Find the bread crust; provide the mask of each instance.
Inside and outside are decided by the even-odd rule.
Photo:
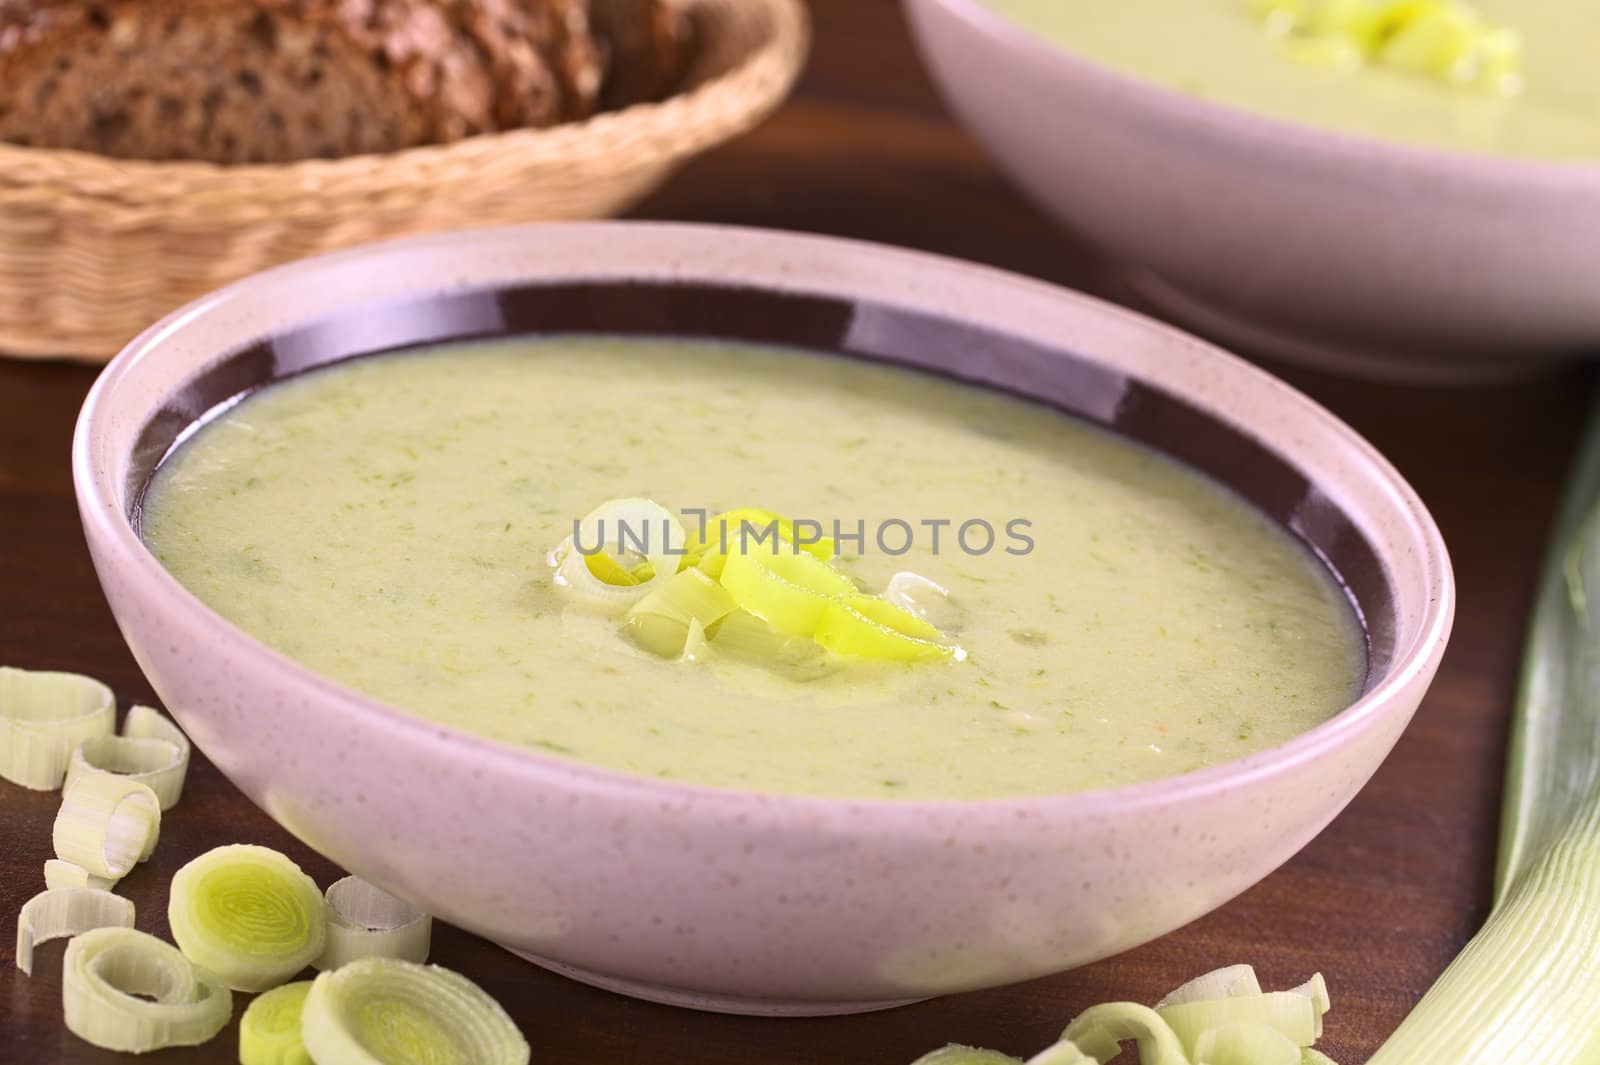
[[[289,161],[296,158],[387,151],[513,128],[547,126],[663,94],[681,62],[682,22],[669,0],[90,0],[0,0],[0,140],[150,159],[207,159],[220,163]]]

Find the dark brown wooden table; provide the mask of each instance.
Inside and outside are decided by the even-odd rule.
[[[1592,390],[1588,372],[1491,390],[1463,391],[1378,386],[1284,371],[1386,451],[1433,509],[1453,552],[1461,595],[1455,635],[1438,681],[1397,751],[1352,806],[1296,859],[1225,908],[1153,944],[1092,967],[1023,985],[842,1019],[773,1020],[720,1017],[633,1001],[549,975],[470,935],[442,926],[435,933],[434,960],[470,975],[507,1006],[533,1045],[537,1063],[605,1063],[897,1065],[952,1039],[1029,1054],[1049,1043],[1076,1010],[1109,998],[1150,1001],[1183,979],[1221,963],[1251,960],[1273,984],[1297,982],[1316,968],[1326,973],[1336,1002],[1323,1045],[1345,1065],[1363,1062],[1473,932],[1488,904],[1504,740],[1528,604],[1547,526]],[[815,60],[794,101],[761,130],[695,163],[636,212],[643,217],[706,220],[818,231],[902,244],[990,263],[1079,287],[1094,287],[1096,263],[1012,192],[941,108],[913,54],[892,0],[817,0]],[[154,698],[117,633],[91,570],[72,499],[67,453],[74,416],[95,371],[86,367],[0,361],[0,663],[88,672],[112,684],[123,706]],[[31,981],[12,966],[11,929],[18,907],[41,886],[58,796],[0,783],[0,1062],[40,1065],[126,1061],[77,1041],[61,1024],[58,942],[44,948]],[[338,871],[280,829],[198,757],[183,802],[166,818],[160,849],[118,888],[138,904],[140,928],[166,936],[165,887],[178,865],[211,846],[248,840],[284,849],[326,885]],[[236,1062],[236,1038],[231,1029],[205,1048],[165,1052],[153,1061]]]

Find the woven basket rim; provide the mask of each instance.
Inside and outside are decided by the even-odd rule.
[[[702,32],[725,35],[744,24],[766,19],[769,31],[734,64],[716,76],[659,101],[650,101],[545,128],[526,128],[473,135],[454,142],[327,159],[315,158],[284,163],[227,165],[195,160],[163,161],[118,158],[79,150],[21,146],[0,141],[0,199],[66,194],[144,204],[166,200],[176,185],[191,197],[199,184],[209,193],[247,195],[253,186],[299,184],[309,188],[334,183],[373,181],[376,171],[445,166],[457,157],[502,152],[578,161],[612,154],[617,141],[627,139],[636,145],[656,141],[684,146],[717,140],[721,128],[773,107],[784,96],[803,65],[809,46],[809,17],[802,0],[740,0],[725,7],[706,7],[724,17],[705,21]],[[696,0],[686,0],[685,10],[696,11]]]

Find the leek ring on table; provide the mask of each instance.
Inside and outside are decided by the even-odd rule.
[[[69,788],[75,780],[85,775],[99,773],[124,777],[145,784],[154,792],[162,811],[172,808],[180,798],[188,761],[188,752],[166,739],[106,735],[89,738],[72,752],[66,775],[66,784]]]
[[[52,790],[61,787],[71,753],[82,741],[113,733],[116,703],[109,687],[89,677],[67,673],[30,671],[0,666],[0,778],[34,790]]]
[[[1232,997],[1208,1001],[1194,1001],[1165,1006],[1156,1011],[1178,1037],[1186,1050],[1193,1056],[1202,1036],[1210,1029],[1238,1025],[1258,1025],[1270,1028],[1294,1042],[1297,1047],[1311,1046],[1317,1037],[1319,1017],[1315,1002],[1307,995],[1291,991]]]
[[[172,1046],[197,1045],[212,1039],[232,1017],[232,994],[215,975],[196,967],[173,946],[132,928],[104,927],[76,935],[66,947],[63,970],[63,1005],[67,1028],[94,1046],[132,1053],[143,1053]]]
[[[305,1001],[313,982],[306,980],[281,985],[256,997],[242,1015],[239,1033],[239,1065],[315,1065],[303,1043],[301,1018]]]
[[[72,936],[101,927],[133,927],[136,910],[132,901],[101,889],[85,887],[50,888],[25,902],[18,914],[15,958],[17,967],[31,977],[33,948],[38,944],[56,938]]]
[[[431,917],[401,899],[358,877],[348,876],[329,886],[325,894],[326,912],[326,940],[323,952],[312,964],[320,970],[334,969],[360,958],[373,956],[390,957],[418,963],[426,961],[431,945]]]
[[[475,984],[451,970],[389,958],[368,957],[320,974],[314,982],[302,1012],[302,1037],[313,1060],[334,1065],[385,1065],[398,1061],[457,1061],[480,1065],[528,1065],[530,1047],[503,1008]]]
[[[1210,1028],[1200,1035],[1192,1051],[1192,1060],[1199,1065],[1302,1065],[1303,1048],[1270,1026],[1259,1024],[1239,1024]]]
[[[57,857],[85,869],[89,874],[113,880],[122,877],[152,852],[158,838],[161,812],[158,798],[148,786],[130,778],[105,773],[91,773],[79,777],[64,789],[62,802],[53,826],[53,844]]]
[[[190,861],[175,874],[170,887],[168,917],[174,939],[185,956],[198,965],[217,974],[230,988],[245,991],[261,991],[285,982],[322,954],[326,940],[325,900],[312,879],[287,857],[269,848],[247,845],[219,847]]]
[[[1254,968],[1247,964],[1237,964],[1210,971],[1183,984],[1160,1000],[1154,1007],[1158,1012],[1166,1007],[1199,1001],[1210,1001],[1227,998],[1258,995],[1263,992]]]
[[[1024,1065],[1021,1059],[995,1051],[958,1044],[951,1044],[920,1057],[911,1065]]]
[[[1187,1058],[1180,1040],[1163,1018],[1150,1008],[1129,1002],[1116,1002],[1093,1006],[1079,1014],[1064,1031],[1061,1038],[1101,1062],[1109,1061],[1120,1053],[1120,1044],[1125,1041],[1137,1041],[1141,1061],[1146,1065],[1187,1065]]]
[[[1073,1043],[1067,1040],[1062,1040],[1026,1061],[1026,1065],[1100,1065],[1098,1060],[1084,1052]]]
[[[95,770],[131,777],[150,787],[156,794],[163,812],[173,807],[181,797],[192,750],[189,739],[176,724],[158,711],[144,705],[134,705],[124,720],[121,737],[107,735],[90,738],[73,751],[68,763],[67,780],[69,784],[76,775]]]
[[[51,858],[44,863],[44,879],[47,889],[68,888],[90,888],[108,891],[112,891],[121,878],[96,876],[77,864],[57,858]]]

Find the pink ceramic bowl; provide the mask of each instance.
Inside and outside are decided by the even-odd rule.
[[[1361,376],[1466,382],[1520,375],[1600,349],[1600,161],[1587,165],[1511,160],[1419,147],[1295,124],[1208,102],[1098,65],[1020,27],[975,0],[905,0],[922,51],[953,109],[1021,188],[1072,231],[1105,251],[1125,292],[1177,320],[1249,349]]]
[[[1452,621],[1453,584],[1444,546],[1422,504],[1385,460],[1338,420],[1279,381],[1205,343],[1110,305],[1013,275],[918,253],[808,236],[694,226],[596,223],[458,233],[364,248],[279,269],[221,290],[150,329],[110,364],[86,401],[75,438],[74,473],[88,543],[112,609],[136,657],[170,710],[222,771],[281,824],[333,860],[439,916],[579,979],[662,1001],[730,1011],[803,1014],[852,1011],[1030,978],[1103,958],[1170,931],[1230,899],[1293,855],[1341,810],[1389,752],[1433,677]],[[160,459],[204,412],[240,393],[317,363],[412,343],[537,331],[705,335],[796,344],[927,367],[1039,398],[1178,455],[1235,487],[1311,545],[1350,590],[1370,633],[1370,673],[1361,699],[1331,721],[1273,750],[1198,773],[1111,791],[989,802],[832,801],[700,788],[591,768],[451,730],[378,703],[311,673],[231,626],[181,587],[140,543],[139,494]]]

